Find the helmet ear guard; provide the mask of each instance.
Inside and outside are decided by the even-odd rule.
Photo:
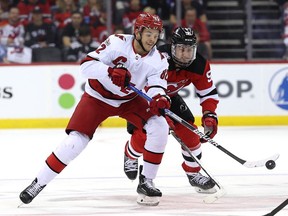
[[[194,32],[191,28],[187,28],[179,27],[174,30],[174,31],[171,38],[172,43],[171,47],[172,57],[175,63],[182,67],[187,67],[194,61],[196,57],[197,47],[197,40],[196,36]],[[177,56],[176,49],[176,47],[180,47],[181,49],[185,49],[189,50],[191,56],[190,56],[188,60],[186,57],[185,61]]]

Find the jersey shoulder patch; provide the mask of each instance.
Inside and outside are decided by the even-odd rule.
[[[103,42],[107,45],[106,46],[112,45],[113,44],[115,46],[126,43],[129,39],[129,35],[119,34],[113,34],[115,35],[111,35]]]

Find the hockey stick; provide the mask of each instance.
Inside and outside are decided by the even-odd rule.
[[[225,189],[218,183],[219,182],[215,180],[202,165],[199,159],[195,156],[193,154],[189,148],[187,146],[176,134],[173,129],[170,128],[170,132],[172,135],[179,143],[182,147],[190,156],[201,168],[210,178],[215,184],[215,185],[220,189],[215,192],[217,193],[211,194],[211,195],[204,198],[203,201],[205,203],[212,203],[219,199],[221,197],[226,193]],[[128,87],[129,87],[134,91],[141,96],[144,95],[146,100],[151,101],[152,99],[141,91],[136,88],[133,85],[133,88],[130,84]],[[141,92],[142,94],[140,94]]]
[[[269,213],[262,216],[273,216],[286,206],[288,203],[288,199],[287,199],[282,203]]]
[[[256,161],[250,161],[244,160],[238,157],[213,140],[212,139],[201,132],[186,121],[178,116],[168,109],[165,109],[165,114],[184,126],[199,136],[199,137],[204,139],[211,144],[219,149],[223,152],[231,157],[238,162],[244,166],[248,168],[260,167],[265,166],[267,162],[274,162],[278,159],[280,155],[276,154],[265,159]],[[153,100],[147,95],[140,90],[133,86],[129,84],[128,83],[128,87],[142,97],[149,101]]]
[[[226,192],[224,188],[215,180],[202,165],[199,159],[195,156],[193,154],[191,151],[176,134],[171,128],[170,131],[170,132],[172,135],[179,143],[182,147],[190,156],[201,168],[210,178],[215,184],[215,185],[220,189],[215,192],[217,193],[214,193],[204,198],[203,201],[205,203],[212,203],[214,202],[223,196]]]

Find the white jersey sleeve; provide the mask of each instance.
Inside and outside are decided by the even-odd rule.
[[[166,94],[168,73],[167,75],[168,69],[168,63],[166,57],[163,55],[155,48],[154,54],[151,60],[152,67],[150,72],[148,75],[147,87],[148,87],[147,95],[151,97],[152,97],[158,94],[164,95]],[[156,65],[155,62],[159,62]]]
[[[86,61],[81,64],[81,66],[80,70],[83,76],[88,79],[101,79],[108,76],[108,68],[115,66],[112,64],[113,58],[113,45],[118,43],[117,38],[113,37],[115,35],[112,35],[100,45],[96,50],[89,53],[87,54],[88,58],[90,57],[89,61]],[[111,44],[111,40],[113,44],[112,46]]]
[[[25,32],[24,28],[22,24],[12,25],[8,23],[7,24],[0,27],[0,44],[12,46],[22,46],[24,42],[24,36]],[[14,38],[13,43],[14,44],[8,44],[8,38]]]
[[[118,86],[114,85],[108,75],[108,67],[113,67],[120,63],[124,65],[131,74],[131,84],[140,89],[142,89],[146,86],[158,86],[157,91],[149,96],[154,96],[158,91],[163,93],[167,86],[167,82],[164,75],[168,68],[167,59],[154,47],[146,56],[141,56],[134,51],[133,43],[134,35],[111,35],[100,45],[96,51],[90,52],[81,64],[80,71],[84,77],[88,79],[85,87],[85,91],[92,96],[109,104],[116,107],[120,106],[123,103],[132,99],[135,94],[132,90],[126,88],[122,89]]]

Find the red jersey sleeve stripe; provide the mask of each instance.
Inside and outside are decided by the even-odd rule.
[[[96,58],[92,58],[92,57],[87,55],[81,62],[80,65],[88,61],[91,61],[93,60],[100,61]]]

